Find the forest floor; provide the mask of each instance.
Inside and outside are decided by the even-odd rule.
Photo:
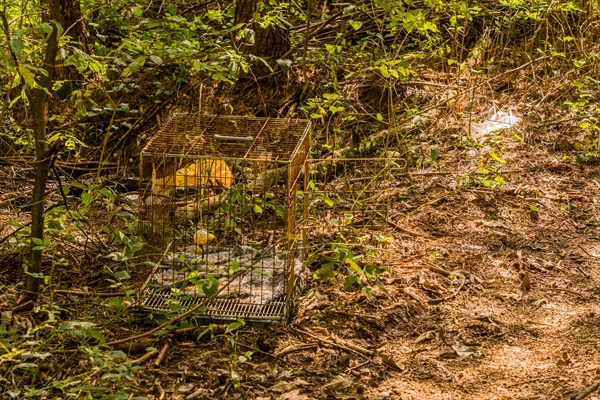
[[[498,100],[499,110],[512,108],[525,120],[512,129],[503,130],[476,141],[465,140],[465,118],[449,111],[440,111],[410,142],[411,157],[422,156],[396,183],[401,195],[391,198],[389,222],[367,228],[370,234],[386,238],[380,264],[388,269],[380,275],[383,289],[374,286],[372,298],[359,289],[343,290],[341,281],[321,282],[309,278],[296,302],[297,309],[289,325],[247,326],[232,335],[216,328],[212,335],[198,337],[203,327],[138,340],[128,347],[131,359],[138,359],[149,345],[159,349],[169,343],[165,358],[155,366],[156,356],[140,363],[143,368],[132,375],[131,390],[152,399],[220,398],[289,400],[324,399],[553,399],[599,397],[584,391],[600,379],[600,167],[577,163],[567,126],[553,118],[532,117],[523,101],[508,97]],[[104,311],[110,299],[62,294],[53,299],[71,319],[95,321],[101,327],[108,341],[143,333],[151,328],[133,322],[130,316],[107,317]],[[104,257],[89,255],[81,266],[57,267],[54,289],[108,290],[105,275],[85,270],[83,265],[101,265]],[[11,246],[6,245],[0,262],[1,310],[13,309],[18,294],[19,268]],[[14,229],[10,222],[27,220],[27,213],[4,207],[0,219],[2,238]],[[2,315],[9,326],[19,318],[40,322],[40,313],[14,312]],[[490,117],[494,109],[480,106],[476,118]],[[71,361],[63,368],[75,375],[82,366]],[[14,166],[2,170],[6,178],[15,177]],[[102,218],[99,210],[89,218]],[[238,357],[251,351],[250,358]],[[88,243],[87,252],[96,251]]]

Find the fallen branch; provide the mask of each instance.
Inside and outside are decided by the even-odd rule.
[[[417,237],[422,236],[417,233],[407,229],[392,221],[391,221],[380,212],[376,212],[376,215],[383,219],[385,222],[397,230],[401,232],[412,236]]]
[[[598,380],[591,385],[586,388],[582,391],[575,395],[571,396],[571,400],[581,400],[587,397],[594,392],[600,388],[600,380]]]
[[[165,358],[168,350],[169,349],[169,345],[167,342],[162,348],[157,358],[154,363],[154,367],[159,367],[162,362]]]
[[[315,343],[311,343],[309,344],[304,344],[302,345],[289,347],[279,352],[275,353],[276,356],[281,357],[282,357],[289,354],[306,350],[310,350],[315,348],[319,346]]]
[[[463,277],[459,286],[454,292],[447,296],[440,298],[432,299],[427,302],[430,304],[438,304],[442,302],[446,301],[456,296],[461,290],[465,284],[466,282],[466,278],[464,275],[460,275]]]
[[[34,303],[32,300],[28,300],[28,301],[21,303],[17,305],[11,309],[11,312],[17,312],[23,310],[31,308],[29,307],[33,308]]]
[[[52,294],[59,294],[66,295],[81,296],[104,297],[102,298],[116,297],[125,296],[125,293],[121,293],[113,292],[115,293],[108,292],[102,293],[104,292],[93,292],[77,290],[55,290]]]
[[[335,309],[328,308],[323,311],[335,314],[342,315],[349,317],[354,317],[360,319],[362,319],[367,322],[371,323],[375,323],[377,322],[377,318],[375,316],[366,314],[350,312],[338,310],[333,310]]]
[[[157,349],[155,349],[151,351],[136,359],[131,361],[131,364],[134,365],[139,365],[143,363],[158,353],[160,351]]]
[[[595,258],[600,258],[600,255],[598,255],[590,254],[584,247],[579,244],[577,246],[587,255],[590,257]]]
[[[332,341],[320,337],[310,332],[298,328],[290,327],[291,330],[296,332],[310,337],[325,345],[336,348],[342,350],[346,352],[353,353],[359,355],[363,357],[371,357],[375,355],[375,352],[349,342],[342,341],[341,339],[336,338]]]

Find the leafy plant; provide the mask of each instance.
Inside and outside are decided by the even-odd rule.
[[[240,353],[238,349],[238,335],[245,325],[245,321],[242,319],[238,319],[238,320],[227,325],[224,335],[226,336],[231,346],[232,351],[229,357],[223,360],[227,368],[229,375],[229,379],[231,384],[235,390],[239,390],[241,387],[241,374],[240,367],[247,364],[252,365],[250,362],[252,358],[253,351],[248,351]]]
[[[362,266],[360,261],[362,257],[354,253],[347,245],[339,243],[332,243],[320,246],[317,251],[310,256],[306,262],[309,265],[313,264],[318,261],[319,267],[313,274],[314,279],[326,282],[332,280],[340,275],[344,276],[343,287],[345,290],[349,290],[356,286],[360,288],[367,296],[371,297],[373,293],[371,288],[375,285],[385,292],[385,288],[379,278],[383,268],[374,263],[368,263]]]

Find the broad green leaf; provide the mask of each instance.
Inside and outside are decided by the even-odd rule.
[[[389,72],[388,68],[386,64],[382,64],[380,67],[380,72],[384,78],[390,78],[391,76]]]
[[[18,68],[19,72],[28,86],[32,87],[36,87],[36,84],[34,76],[31,71],[24,66],[19,64]]]
[[[343,286],[345,290],[349,290],[353,286],[356,284],[360,284],[361,283],[359,278],[356,275],[352,274],[350,275],[348,275],[344,281],[344,282]]]
[[[238,261],[237,260],[233,260],[229,269],[229,274],[231,275],[238,271],[240,269],[240,265]]]
[[[47,34],[51,33],[53,29],[52,25],[47,23],[43,23],[39,25],[41,26],[40,27],[43,32]]]
[[[151,61],[158,65],[162,64],[164,62],[162,58],[156,55],[150,55],[149,57]]]
[[[137,72],[141,69],[142,65],[142,64],[136,61],[132,61],[134,62],[130,63],[128,68],[130,69],[132,73],[136,73]]]
[[[360,29],[362,27],[363,23],[359,21],[351,20],[348,21],[348,22],[350,25],[355,31]]]
[[[120,271],[117,271],[114,275],[114,277],[120,280],[127,280],[131,278],[131,276],[128,271],[124,270]]]
[[[140,18],[143,14],[143,10],[140,7],[136,6],[133,11],[133,13],[136,18]]]
[[[330,198],[323,194],[322,199],[325,203],[326,204],[330,207],[334,205],[334,201],[330,199]]]
[[[204,294],[205,296],[209,297],[216,293],[218,289],[219,285],[219,281],[213,276],[210,276],[205,279],[203,279],[200,283],[200,288]]]
[[[84,204],[87,205],[91,204],[93,200],[93,196],[88,192],[83,192],[81,195],[81,199]]]
[[[11,49],[17,56],[21,56],[23,54],[24,44],[22,40],[20,39],[11,39],[9,43]]]
[[[230,323],[227,327],[225,333],[229,333],[239,329],[243,327],[245,324],[245,322],[243,320],[239,319],[238,321]]]

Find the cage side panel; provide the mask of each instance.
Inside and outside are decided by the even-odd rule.
[[[227,282],[232,273],[240,269],[247,271],[233,282],[221,293],[219,299],[228,299],[231,306],[238,304],[238,311],[250,306],[253,317],[260,318],[267,308],[283,313],[279,318],[285,318],[286,308],[272,306],[284,301],[286,293],[286,208],[291,205],[286,200],[287,189],[282,175],[287,169],[279,167],[279,163],[241,161],[231,165],[221,160],[190,159],[189,156],[177,158],[162,155],[158,157],[148,157],[148,161],[155,164],[155,168],[141,167],[146,173],[168,165],[170,172],[158,178],[156,172],[146,179],[144,217],[150,226],[149,232],[157,246],[162,245],[163,255],[155,261],[160,264],[149,281],[146,305],[148,309],[167,311],[173,307],[182,308],[178,302],[197,301]],[[163,204],[167,205],[167,213],[160,209]],[[154,308],[152,301],[162,303]],[[217,310],[215,315],[224,315]]]

